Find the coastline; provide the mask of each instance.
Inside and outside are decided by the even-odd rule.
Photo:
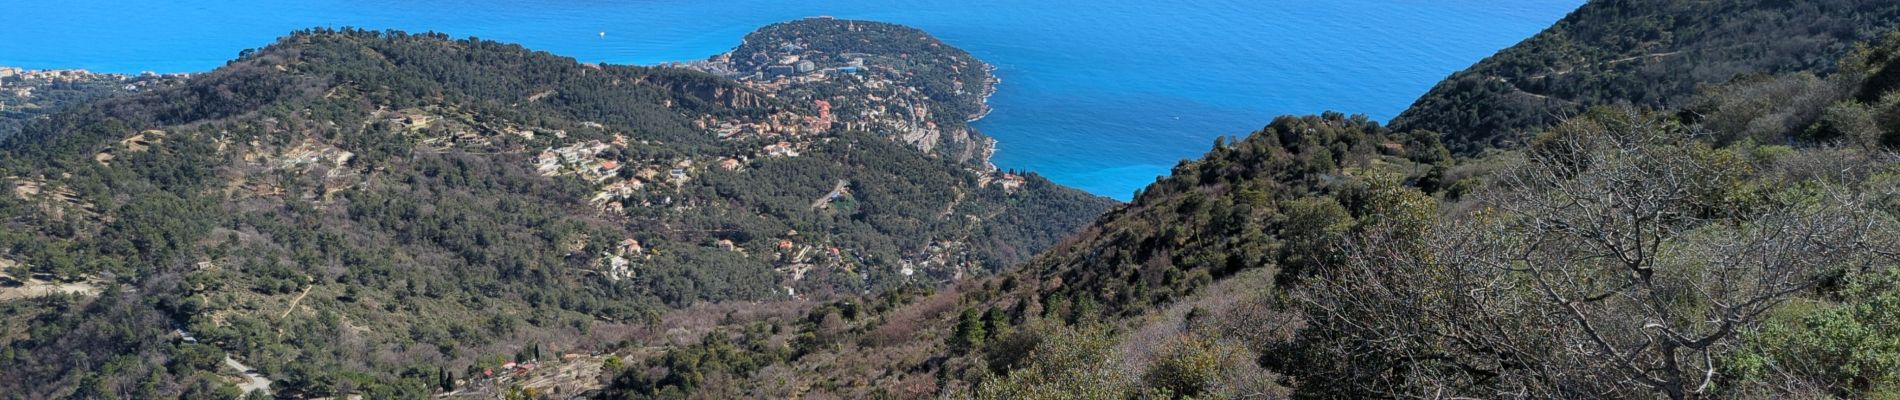
[[[986,117],[994,111],[990,104],[990,100],[999,90],[1002,80],[996,73],[997,67],[979,59],[977,61],[982,62],[985,67],[986,82],[984,91],[979,101],[981,109],[979,113],[968,118],[965,123],[974,123]]]
[[[969,118],[966,122],[966,128],[975,135],[983,139],[983,149],[980,156],[983,166],[987,169],[986,173],[992,173],[1001,169],[993,161],[994,156],[998,150],[999,141],[993,137],[982,133],[970,125],[985,118],[995,110],[990,104],[990,100],[999,90],[1003,80],[995,72],[999,69],[993,64],[977,59],[985,66],[986,84],[982,97],[979,101],[981,112]]]

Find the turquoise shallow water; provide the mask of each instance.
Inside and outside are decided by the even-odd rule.
[[[350,26],[441,32],[517,43],[590,62],[645,64],[701,58],[732,48],[746,32],[772,22],[817,15],[888,21],[920,27],[997,65],[1005,84],[991,101],[996,111],[976,126],[1001,142],[995,162],[1005,168],[1035,171],[1061,183],[1123,200],[1180,160],[1202,155],[1218,135],[1246,135],[1277,115],[1335,110],[1389,119],[1441,78],[1536,32],[1582,4],[1583,0],[1256,0],[1163,1],[1145,0],[724,0],[462,0],[283,0],[261,1],[207,0],[17,1],[0,8],[0,65],[40,68],[83,68],[107,72],[189,72],[213,69],[246,48],[259,47],[294,29],[317,26]]]

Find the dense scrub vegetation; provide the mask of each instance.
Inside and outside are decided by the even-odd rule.
[[[1632,107],[1599,108],[1566,121],[1530,142],[1526,149],[1397,170],[1427,170],[1422,175],[1354,173],[1356,163],[1343,163],[1324,181],[1348,190],[1312,190],[1278,202],[1287,217],[1254,219],[1282,252],[1225,272],[1223,260],[1166,263],[1118,255],[1157,240],[1153,254],[1200,254],[1208,239],[1244,237],[1192,233],[1242,223],[1189,218],[1197,213],[1177,206],[1141,215],[1156,204],[1194,204],[1196,194],[1222,191],[1220,202],[1247,198],[1228,188],[1250,176],[1245,170],[1184,168],[1080,236],[1033,262],[1024,274],[1041,274],[1032,288],[975,295],[975,309],[1018,302],[1026,323],[1108,327],[1111,337],[1086,358],[1146,366],[1094,374],[1085,363],[1055,368],[1034,361],[993,380],[978,377],[979,393],[1023,393],[1024,388],[1122,388],[1093,398],[1142,397],[1144,391],[1225,397],[1283,393],[1325,398],[1404,397],[1878,397],[1891,394],[1896,382],[1885,360],[1895,357],[1878,311],[1892,296],[1879,295],[1900,263],[1900,224],[1894,148],[1886,139],[1900,127],[1870,115],[1889,115],[1884,102],[1900,96],[1880,77],[1894,62],[1895,37],[1851,52],[1837,73],[1821,78],[1805,73],[1746,79],[1705,89],[1694,108],[1666,114]],[[1197,276],[1199,270],[1217,277],[1194,295],[1144,279],[1148,276]],[[1281,130],[1270,127],[1197,163],[1206,167]],[[1253,275],[1278,277],[1234,296],[1225,286]],[[962,352],[984,360],[999,356],[994,344]],[[1031,361],[1075,350],[1030,348]],[[1274,187],[1306,187],[1283,173]],[[1087,345],[1097,340],[1051,340],[1057,346]],[[1724,96],[1791,90],[1781,97]],[[1254,357],[1237,363],[1215,355],[1236,353]],[[1240,324],[1246,329],[1222,330],[1207,321]],[[1263,367],[1260,374],[1216,373]],[[1189,240],[1163,241],[1173,230]],[[1213,253],[1233,257],[1246,251],[1226,250]],[[948,348],[971,339],[952,336]]]
[[[1141,191],[1130,205],[1112,212],[1072,241],[1024,268],[1038,280],[1059,282],[1060,286],[1047,294],[1046,312],[1073,322],[1131,316],[1158,305],[1168,303],[1213,281],[1262,265],[1280,265],[1283,280],[1295,279],[1326,259],[1314,259],[1355,215],[1363,213],[1367,188],[1363,180],[1370,177],[1417,182],[1442,169],[1451,159],[1432,137],[1397,135],[1362,117],[1333,113],[1317,116],[1279,118],[1263,130],[1231,143],[1219,142],[1205,158],[1175,166],[1173,175]]]
[[[1308,389],[1350,396],[1440,392],[1487,396],[1515,393],[1617,397],[1661,396],[1683,398],[1715,394],[1714,380],[1745,331],[1761,324],[1760,316],[1800,294],[1821,290],[1829,281],[1892,269],[1900,232],[1895,215],[1879,207],[1890,195],[1892,169],[1884,154],[1825,148],[1799,149],[1749,144],[1712,147],[1672,120],[1638,112],[1599,111],[1559,126],[1490,178],[1491,183],[1458,209],[1440,214],[1423,194],[1397,189],[1381,223],[1367,227],[1344,243],[1342,261],[1331,273],[1293,290],[1313,324],[1300,346],[1312,354],[1301,370]]]
[[[828,383],[804,393],[862,397],[878,394],[1016,399],[1065,398],[1881,398],[1897,388],[1890,296],[1900,258],[1900,160],[1896,154],[1900,92],[1888,77],[1900,64],[1900,35],[1852,48],[1826,72],[1759,73],[1699,87],[1679,107],[1605,106],[1579,112],[1525,142],[1525,147],[1457,158],[1428,131],[1396,131],[1344,114],[1281,118],[1247,138],[1220,141],[1204,159],[1190,161],[1074,237],[1010,273],[914,302],[879,324],[914,338],[908,342],[847,343],[757,369],[752,377]],[[877,376],[836,382],[845,373]]]
[[[1871,40],[1900,23],[1900,4],[1879,0],[1831,0],[1807,1],[1743,0],[1699,1],[1607,0],[1590,2],[1545,31],[1444,80],[1393,121],[1395,129],[1438,131],[1452,151],[1468,155],[1491,147],[1523,145],[1533,132],[1581,113],[1591,106],[1618,104],[1671,108],[1685,107],[1701,85],[1725,83],[1741,75],[1775,75],[1805,71],[1815,74],[1829,74],[1856,43]]]
[[[961,163],[935,158],[871,132],[841,131],[815,142],[803,157],[752,159],[761,139],[715,137],[696,121],[805,111],[754,94],[731,80],[681,69],[589,65],[496,42],[349,29],[301,31],[178,87],[84,104],[34,122],[1,146],[0,255],[11,276],[92,285],[102,293],[6,301],[3,397],[235,398],[223,360],[229,355],[271,378],[276,396],[418,397],[457,387],[454,381],[539,353],[610,350],[672,309],[701,302],[786,300],[788,286],[809,297],[941,284],[953,276],[900,273],[900,267],[948,251],[956,274],[983,274],[1028,257],[1094,216],[1110,202],[1030,176],[1018,191],[977,184],[982,174]],[[597,179],[537,171],[537,152],[597,140],[607,144],[600,158],[690,173],[692,178],[658,182],[607,209],[594,200],[600,181],[633,179],[635,167]],[[802,280],[774,268],[790,254],[781,242],[835,254]],[[812,207],[840,179],[850,183],[837,208]],[[633,266],[614,271],[603,252]],[[722,159],[745,160],[730,168],[714,167]]]

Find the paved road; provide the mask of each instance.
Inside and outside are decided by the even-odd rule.
[[[841,179],[837,181],[834,187],[830,192],[816,200],[812,203],[811,208],[814,210],[820,209],[828,205],[832,198],[843,195],[847,189],[848,181]]]
[[[224,360],[224,364],[243,373],[246,380],[238,385],[243,393],[248,394],[254,391],[263,390],[268,390],[271,384],[270,380],[257,373],[249,367],[228,356]]]

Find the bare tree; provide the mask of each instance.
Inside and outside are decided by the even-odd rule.
[[[1382,379],[1392,394],[1411,397],[1643,397],[1694,398],[1710,393],[1721,359],[1744,329],[1758,322],[1766,311],[1842,272],[1892,264],[1894,220],[1871,206],[1868,192],[1849,187],[1851,179],[1807,181],[1764,192],[1744,189],[1761,166],[1736,152],[1708,148],[1687,129],[1639,112],[1627,111],[1573,120],[1531,146],[1525,161],[1480,195],[1478,208],[1432,221],[1387,220],[1364,228],[1345,248],[1346,260],[1333,274],[1310,285],[1300,296],[1323,324],[1333,328],[1323,350],[1359,361],[1357,369],[1334,371],[1334,379]]]

